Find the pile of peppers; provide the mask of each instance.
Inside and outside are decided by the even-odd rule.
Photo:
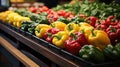
[[[30,19],[31,18],[22,16],[15,12],[11,11],[7,11],[0,13],[1,18],[0,19],[0,20],[4,20],[3,21],[13,25],[18,28],[21,28],[21,26],[24,20],[25,21],[30,21]]]
[[[12,11],[8,11],[0,13],[0,20],[2,20],[19,28],[34,35],[36,35],[36,37],[41,38],[52,44],[69,52],[74,55],[80,56],[82,58],[88,61],[94,62],[96,63],[103,62],[106,60],[104,59],[112,60],[116,60],[120,58],[120,21],[113,16],[109,16],[108,18],[104,19],[98,19],[98,18],[94,16],[90,16],[88,17],[83,14],[78,14],[76,17],[73,12],[62,10],[56,12],[53,10],[49,9],[45,7],[42,7],[38,10],[40,10],[39,15],[38,14],[30,13],[30,18],[29,16],[25,17],[20,15],[19,14]],[[34,11],[30,11],[33,12],[36,10],[33,10]],[[32,10],[32,8],[30,9]]]
[[[105,31],[109,37],[112,45],[114,45],[119,42],[120,42],[120,21],[118,21],[118,18],[117,20],[115,16],[109,16],[109,17],[103,20],[97,19],[95,16],[93,21],[92,19],[90,22],[90,24],[96,28],[96,29]]]

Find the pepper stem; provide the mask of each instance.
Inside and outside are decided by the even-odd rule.
[[[55,35],[52,37],[56,37],[59,41],[61,38],[61,36],[57,36]]]
[[[85,33],[84,30],[79,31],[83,34]]]
[[[116,32],[116,29],[114,28],[110,25],[110,32]]]
[[[50,25],[54,28],[55,28],[55,25],[53,24]]]
[[[96,36],[94,32],[94,28],[91,30],[92,36]]]
[[[52,33],[47,33],[48,35],[48,37],[52,37]]]
[[[37,30],[39,34],[41,29],[39,27]]]
[[[70,35],[72,36],[75,41],[77,38],[77,36],[75,34],[71,33]]]
[[[69,31],[73,30],[72,25],[68,25],[68,29]]]
[[[97,20],[97,23],[100,25],[101,24],[99,20]]]
[[[114,18],[110,21],[115,22],[116,19]]]

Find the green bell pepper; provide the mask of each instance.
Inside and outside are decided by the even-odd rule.
[[[117,43],[115,46],[115,49],[118,53],[120,58],[120,43]]]
[[[110,44],[108,45],[107,46],[103,51],[104,54],[107,59],[111,60],[115,60],[119,58],[120,50],[120,44],[117,44],[115,47]]]
[[[34,34],[35,30],[35,27],[39,24],[34,22],[34,21],[23,21],[21,28],[23,30],[32,34]]]
[[[80,57],[88,61],[94,62],[97,63],[105,61],[104,60],[104,56],[102,52],[98,49],[92,45],[84,45],[79,52]]]

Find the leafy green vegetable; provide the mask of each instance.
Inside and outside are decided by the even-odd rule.
[[[81,13],[86,15],[89,16],[95,16],[101,19],[104,19],[111,15],[115,16],[116,18],[120,19],[120,7],[119,9],[120,5],[120,4],[115,3],[115,1],[111,2],[113,3],[107,4],[99,2],[99,0],[96,0],[96,2],[88,2],[88,0],[83,0],[83,2],[81,3],[77,1],[79,0],[77,0],[75,4],[64,4],[60,6],[61,5],[56,6],[58,7],[52,8],[57,11],[63,9],[67,11],[71,11],[75,13],[77,16],[77,14],[81,14]]]

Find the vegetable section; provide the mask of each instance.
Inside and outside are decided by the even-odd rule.
[[[30,33],[34,35],[39,38],[43,39],[50,43],[51,43],[56,46],[69,52],[74,55],[79,56],[84,59],[91,62],[98,63],[104,62],[110,60],[118,60],[120,57],[120,22],[118,19],[120,18],[119,13],[120,11],[114,7],[115,5],[120,6],[118,5],[113,3],[108,5],[101,3],[96,2],[90,3],[86,1],[81,3],[77,2],[74,4],[65,4],[61,6],[58,6],[52,9],[50,9],[45,6],[44,6],[37,8],[33,7],[26,9],[18,9],[14,11],[9,11],[1,12],[0,15],[0,20],[1,20],[10,24],[11,24],[20,29]],[[73,9],[74,7],[74,11]]]

